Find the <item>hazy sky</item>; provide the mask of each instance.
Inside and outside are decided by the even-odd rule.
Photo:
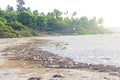
[[[56,9],[58,9],[65,12],[66,11],[68,10],[70,13],[76,11],[80,17],[82,16],[86,16],[90,18],[94,16],[96,16],[98,18],[103,17],[104,19],[104,23],[105,21],[104,25],[107,27],[113,27],[120,26],[120,0],[24,0],[26,3],[27,8],[28,6],[31,7],[32,10],[39,10],[39,12],[46,12],[51,11],[55,8]],[[9,3],[10,5],[15,7],[16,5],[16,0],[0,0],[0,7],[4,10]]]

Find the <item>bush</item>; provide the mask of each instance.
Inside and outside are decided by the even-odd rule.
[[[17,21],[13,22],[12,22],[7,25],[13,26],[12,27],[16,32],[19,38],[20,37],[25,37],[23,36],[27,37],[32,36],[32,34],[31,30],[27,27],[23,25],[21,25],[23,24]]]
[[[0,20],[0,38],[5,38],[12,37],[10,38],[15,37],[17,37],[17,33],[11,28],[13,27],[7,26],[2,22]]]
[[[4,23],[5,24],[7,24],[7,20],[4,18],[0,18],[0,21]]]
[[[23,25],[21,25],[23,24],[17,21],[13,22],[8,23],[9,26],[13,26],[11,27],[15,30],[24,30],[26,27]]]

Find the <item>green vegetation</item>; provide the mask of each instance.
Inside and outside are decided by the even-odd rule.
[[[28,8],[24,7],[25,3],[24,0],[17,0],[17,10],[15,11],[13,7],[9,5],[8,5],[6,10],[0,10],[0,37],[21,37],[28,36],[37,35],[42,32],[47,33],[51,33],[68,34],[95,34],[104,33],[108,33],[109,31],[104,28],[102,24],[103,24],[103,19],[101,18],[97,20],[96,21],[96,17],[89,19],[85,16],[84,17],[76,18],[76,12],[73,13],[71,17],[62,17],[64,14],[64,16],[68,16],[68,11],[65,13],[62,12],[57,9],[55,9],[51,12],[49,12],[46,14],[42,12],[43,13],[39,13],[37,10],[31,11],[29,6]]]

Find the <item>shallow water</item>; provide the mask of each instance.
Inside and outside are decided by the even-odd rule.
[[[46,50],[55,54],[57,54],[64,57],[68,57],[73,58],[73,60],[80,62],[91,64],[91,63],[94,64],[98,64],[113,65],[120,66],[120,34],[108,34],[106,35],[87,35],[71,36],[66,36],[50,37],[44,37],[43,39],[51,40],[55,42],[65,42],[63,43],[59,43],[55,44],[42,47],[40,47],[44,50]]]

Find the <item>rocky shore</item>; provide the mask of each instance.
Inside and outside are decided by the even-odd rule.
[[[0,39],[0,78],[2,80],[41,80],[119,80],[120,78],[119,68],[114,66],[109,66],[88,64],[80,63],[76,62],[69,58],[65,58],[46,51],[44,51],[37,47],[42,46],[49,44],[55,44],[50,41],[45,40],[41,40],[40,38],[31,37],[33,38],[14,38]]]
[[[53,44],[55,43],[50,43],[50,41],[38,39],[31,39],[30,42],[22,44],[15,46],[9,47],[3,50],[4,54],[2,55],[4,56],[10,60],[24,60],[29,62],[30,63],[36,63],[37,65],[37,67],[42,68],[40,67],[53,68],[65,68],[69,69],[67,68],[72,69],[70,68],[75,69],[73,68],[78,69],[79,69],[83,68],[84,70],[84,68],[92,70],[96,70],[100,72],[116,72],[112,74],[115,75],[116,75],[120,77],[120,67],[118,67],[110,65],[106,65],[106,66],[101,64],[99,65],[91,64],[87,64],[73,61],[72,59],[59,56],[49,52],[45,51],[42,50],[37,47],[49,44]],[[34,68],[34,65],[33,66]]]

